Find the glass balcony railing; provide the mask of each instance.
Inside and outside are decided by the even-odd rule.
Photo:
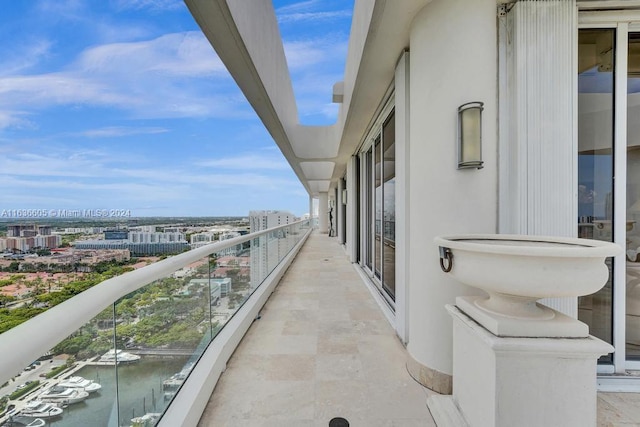
[[[0,372],[3,385],[0,389],[0,424],[10,425],[93,426],[155,426],[174,400],[209,346],[273,271],[311,231],[307,220],[293,224],[208,245],[103,282],[0,336],[0,346],[3,350]]]

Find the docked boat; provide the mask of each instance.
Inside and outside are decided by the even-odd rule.
[[[101,389],[102,388],[100,384],[88,379],[86,379],[80,376],[72,376],[61,381],[58,385],[62,387],[74,389],[79,389],[91,394]]]
[[[83,390],[64,387],[57,385],[47,389],[39,395],[38,399],[44,402],[54,403],[58,405],[66,405],[80,402],[86,399],[89,395],[89,393]]]
[[[44,419],[40,418],[34,418],[18,415],[16,416],[10,416],[3,426],[12,427],[44,427],[46,423]]]
[[[162,385],[162,389],[164,394],[164,400],[171,400],[176,395],[178,390],[182,385],[186,379],[186,375],[181,375],[179,372],[168,379],[163,381]]]
[[[51,403],[44,402],[39,400],[34,400],[29,402],[28,402],[26,406],[20,411],[18,415],[31,418],[39,418],[46,419],[55,417],[61,415],[64,409],[58,407]]]
[[[111,349],[102,356],[99,360],[99,362],[116,364],[114,363],[130,363],[137,362],[140,358],[140,356],[122,351],[123,350],[117,350]]]
[[[178,390],[182,385],[186,379],[193,368],[194,363],[189,363],[185,365],[181,371],[173,375],[168,379],[163,381],[162,388],[164,395],[164,400],[171,400],[176,395]]]
[[[157,421],[161,418],[162,414],[160,413],[147,413],[142,416],[133,418],[131,419],[132,427],[151,427],[156,425]]]

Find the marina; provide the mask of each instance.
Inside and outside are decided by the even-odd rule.
[[[64,373],[56,380],[47,381],[20,399],[11,402],[15,407],[0,419],[0,426],[35,426],[77,427],[89,425],[120,426],[151,426],[155,424],[188,373],[192,364],[188,363],[188,356],[156,357],[136,357],[135,363],[118,364],[118,401],[116,397],[116,364],[96,364],[96,359],[78,362],[76,367]],[[53,390],[53,396],[83,396],[83,399],[65,402],[62,397],[56,403],[42,401],[43,395],[51,395]],[[165,382],[179,379],[168,391]],[[167,391],[174,393],[167,397]]]

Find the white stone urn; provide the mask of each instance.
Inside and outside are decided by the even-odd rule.
[[[622,252],[622,248],[614,243],[585,239],[522,235],[481,234],[435,237],[435,243],[440,247],[441,267],[460,282],[487,292],[489,297],[459,297],[456,301],[457,306],[497,336],[522,336],[575,337],[589,335],[586,325],[536,302],[541,298],[574,297],[592,294],[604,286],[609,276],[609,271],[604,261],[606,257],[614,256]]]

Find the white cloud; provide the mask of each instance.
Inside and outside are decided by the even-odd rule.
[[[0,68],[0,76],[8,76],[17,74],[29,69],[39,64],[42,60],[50,55],[51,48],[52,44],[50,40],[41,39],[33,41],[24,42],[20,39],[16,43],[6,44],[0,48],[0,56],[2,59],[2,65]]]
[[[289,13],[292,13],[309,10],[319,4],[319,0],[307,0],[295,3],[285,6],[283,6],[277,9],[276,12],[277,15]]]
[[[95,138],[112,137],[118,137],[135,135],[146,134],[156,134],[165,133],[169,131],[168,129],[157,127],[120,127],[115,126],[111,127],[107,127],[96,129],[92,129],[68,135],[73,136],[78,136]]]
[[[327,69],[335,70],[335,63],[343,63],[346,57],[348,45],[348,39],[346,35],[330,33],[321,36],[300,40],[284,40],[284,47],[285,53],[289,67],[294,73],[301,69],[309,69],[313,71],[317,71],[316,64],[323,64]],[[343,69],[338,71],[342,73]]]
[[[202,33],[194,31],[190,32],[166,34],[151,40],[123,43],[106,44],[85,50],[80,56],[78,64],[81,71],[102,74],[143,75],[150,76],[146,73],[161,73],[171,76],[184,76],[199,77],[226,73],[225,68]]]
[[[329,52],[325,45],[320,40],[314,40],[310,41],[300,41],[284,42],[284,49],[289,69],[293,72],[297,69],[314,67],[312,66],[326,60]]]
[[[46,74],[0,77],[0,108],[10,117],[17,117],[15,112],[26,108],[39,109],[65,105],[107,106],[130,112],[134,118],[218,117],[233,118],[253,117],[249,107],[223,66],[202,34],[197,32],[167,34],[149,41],[105,44],[85,50],[67,69]],[[3,121],[5,127],[12,123],[6,117]]]
[[[331,10],[321,10],[321,9],[334,6],[325,1],[313,0],[307,0],[280,7],[276,11],[277,18],[280,23],[293,23],[313,21],[325,21],[346,18],[350,18],[352,14],[351,10],[347,9]]]
[[[259,170],[290,170],[282,157],[260,157],[251,155],[193,163],[186,169],[178,166],[171,168],[150,168],[138,163],[125,168],[126,162],[121,162],[119,157],[114,158],[101,152],[88,151],[72,151],[65,153],[8,153],[0,158],[0,181],[3,185],[24,176],[16,188],[23,186],[43,188],[76,189],[108,189],[111,184],[120,185],[122,180],[132,184],[144,183],[146,189],[158,191],[174,185],[192,185],[204,188],[252,187],[259,188],[281,188],[298,184],[293,176],[287,178],[253,172]],[[222,173],[211,173],[211,167],[229,171]]]
[[[59,156],[28,153],[19,153],[12,156],[5,156],[0,158],[0,174],[7,176],[40,176],[53,177],[57,176],[64,177],[88,177],[109,176],[108,172],[97,159],[89,159],[85,157],[76,155]]]
[[[246,154],[248,155],[200,161],[195,163],[196,165],[201,166],[215,168],[237,170],[288,170],[291,168],[282,156],[277,157],[275,156],[260,156],[252,154]]]
[[[136,10],[147,9],[156,11],[165,10],[175,10],[184,6],[181,0],[115,0],[114,2],[117,9],[122,10]]]
[[[36,4],[36,8],[42,16],[46,16],[50,19],[76,21],[82,21],[85,13],[86,4],[87,2],[80,0],[39,0]]]
[[[75,76],[64,73],[54,73],[35,76],[24,76],[0,78],[0,105],[10,105],[21,107],[28,105],[35,106],[43,106],[67,104],[114,105],[136,103],[136,99],[125,93],[117,93],[101,82],[82,77]]]
[[[339,11],[317,12],[305,12],[291,13],[283,14],[278,16],[278,21],[281,23],[302,22],[311,21],[326,21],[351,17],[351,10],[337,10]]]
[[[23,117],[29,114],[18,111],[0,111],[0,131],[4,129],[10,128],[19,129],[32,129],[36,127],[34,123]]]

